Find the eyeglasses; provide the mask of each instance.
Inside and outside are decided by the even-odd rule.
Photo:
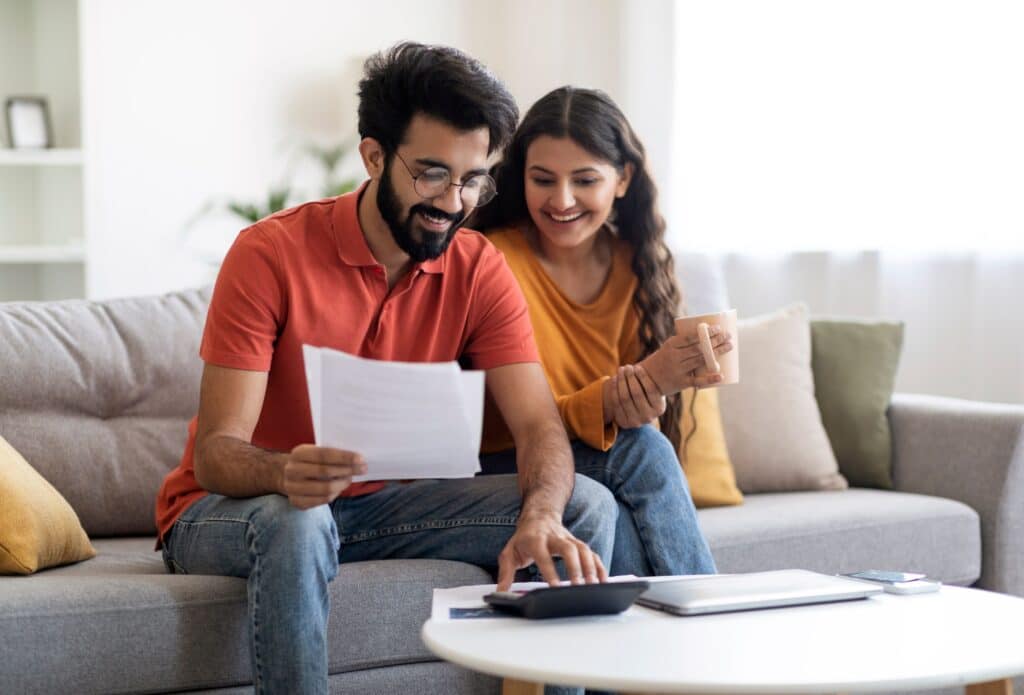
[[[418,174],[414,174],[409,166],[396,151],[395,154],[405,167],[412,178],[415,192],[427,201],[445,195],[451,186],[458,186],[462,203],[467,207],[476,208],[485,205],[497,195],[496,184],[493,178],[486,174],[476,174],[460,184],[452,182],[450,172],[444,167],[434,166],[430,167]]]

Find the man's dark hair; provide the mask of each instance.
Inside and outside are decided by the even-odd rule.
[[[370,137],[379,141],[388,154],[394,153],[403,140],[408,126],[414,115],[420,113],[442,121],[461,131],[469,131],[485,126],[489,132],[489,153],[502,148],[510,138],[518,119],[518,110],[511,95],[500,81],[480,62],[451,47],[402,42],[385,51],[374,54],[364,63],[364,76],[359,85],[358,129],[361,137]]]

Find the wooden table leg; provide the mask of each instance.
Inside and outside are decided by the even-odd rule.
[[[502,695],[544,695],[544,684],[536,683],[508,678],[503,679]],[[990,694],[977,694],[980,695],[995,695],[994,693]]]
[[[1011,678],[968,685],[965,689],[966,695],[1013,695],[1013,686]]]

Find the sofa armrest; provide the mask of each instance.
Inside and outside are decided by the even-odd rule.
[[[889,410],[893,439],[893,476],[896,489],[958,500],[972,507],[980,515],[983,553],[979,587],[1024,597],[1024,406],[987,403],[934,396],[895,394]]]

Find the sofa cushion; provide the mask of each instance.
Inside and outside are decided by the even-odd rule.
[[[904,331],[903,322],[868,321],[862,320],[815,320],[811,322],[815,394],[823,423],[839,465],[840,472],[852,486],[892,489],[892,438],[887,412],[893,394]]]
[[[720,409],[730,456],[739,488],[745,493],[842,489],[847,487],[847,481],[841,476],[815,400],[813,374],[811,366],[811,335],[806,305],[799,303],[762,316],[738,321],[738,345],[741,377],[739,383],[719,387]]]
[[[102,302],[74,301],[0,304],[0,433],[68,500],[91,537],[155,533],[154,497],[166,473],[178,464],[187,438],[187,420],[196,413],[201,366],[197,349],[210,291],[193,290],[156,297],[121,299]]]
[[[81,561],[93,557],[95,552],[74,511],[60,493],[41,476],[4,438],[0,435],[0,574],[29,574],[43,568]]]
[[[159,553],[152,552],[154,538],[96,540],[97,558],[78,564],[44,571],[29,577],[0,577],[0,635],[18,635],[18,639],[0,639],[0,692],[128,692],[223,687],[248,683],[250,674],[245,581],[239,578],[168,574]],[[433,588],[492,582],[488,572],[468,564],[436,560],[391,560],[344,564],[330,588],[332,609],[328,632],[330,672],[334,673],[437,659],[420,642],[419,629],[429,615]]]
[[[776,493],[747,495],[741,507],[700,510],[700,519],[720,572],[743,572],[791,568],[802,568],[828,573],[842,573],[874,568],[923,572],[946,583],[970,585],[980,577],[981,549],[979,516],[973,509],[959,502],[943,498],[881,490],[851,489],[843,491]]]
[[[741,504],[744,498],[737,486],[735,476],[728,452],[718,402],[718,393],[716,389],[705,389],[697,391],[691,388],[682,391],[683,411],[681,430],[682,436],[678,453],[684,469],[694,503],[698,508]]]

